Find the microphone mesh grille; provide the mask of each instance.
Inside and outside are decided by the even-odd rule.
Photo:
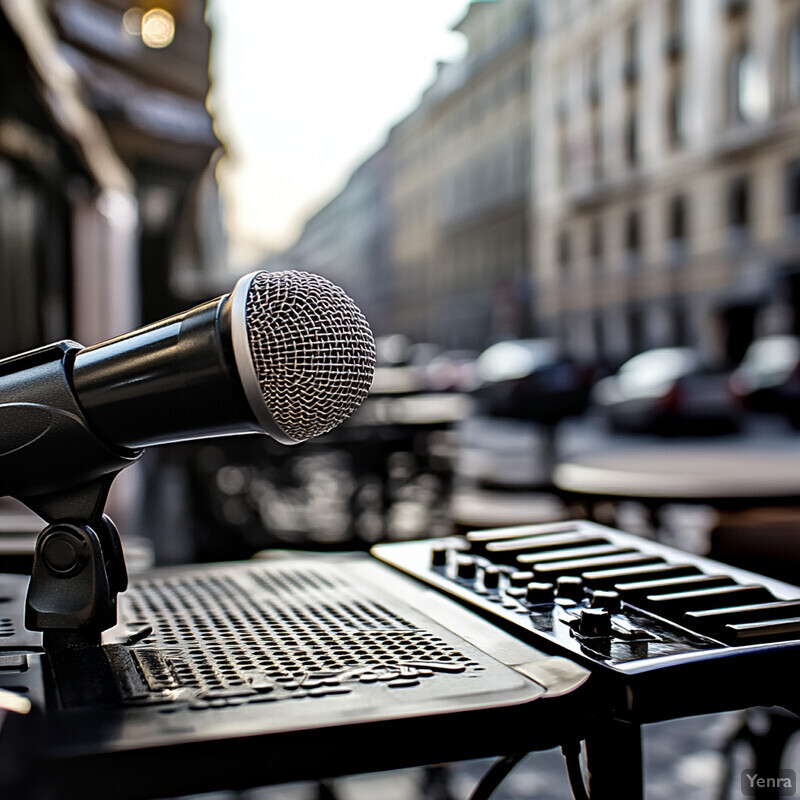
[[[252,360],[266,406],[280,428],[292,438],[300,441],[328,432],[347,418],[366,399],[373,377],[375,362],[375,343],[367,321],[353,301],[342,289],[320,276],[298,271],[261,272],[252,279],[246,302],[246,321]]]

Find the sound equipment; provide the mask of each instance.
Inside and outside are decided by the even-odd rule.
[[[374,372],[375,343],[365,317],[343,290],[321,277],[298,271],[252,273],[240,279],[231,293],[174,316],[87,348],[66,340],[0,361],[0,495],[15,497],[49,523],[37,539],[25,622],[30,629],[44,631],[48,649],[99,644],[101,633],[115,624],[117,595],[127,586],[127,574],[118,531],[103,511],[115,474],[136,461],[146,446],[222,435],[264,433],[285,444],[294,444],[329,431],[346,419],[366,398]]]
[[[284,555],[279,558],[242,563],[159,569],[133,579],[119,602],[120,625],[105,634],[103,647],[60,648],[43,654],[40,634],[26,631],[22,623],[26,580],[21,576],[0,576],[0,688],[28,698],[34,709],[28,716],[10,713],[0,729],[0,752],[18,751],[15,773],[0,780],[10,797],[106,799],[155,798],[354,773],[551,747],[582,739],[590,704],[584,693],[590,672],[569,660],[546,655],[367,556]]]
[[[378,545],[372,551],[376,557],[448,595],[528,643],[547,652],[567,657],[592,670],[598,701],[618,718],[641,722],[754,705],[778,705],[800,709],[800,694],[796,679],[800,658],[800,588],[589,522],[575,521],[471,532],[464,537]]]

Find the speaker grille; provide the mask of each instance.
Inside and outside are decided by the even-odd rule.
[[[322,568],[276,568],[257,565],[237,570],[223,568],[139,582],[126,595],[129,623],[153,625],[153,634],[133,649],[155,700],[163,692],[198,703],[239,697],[246,701],[349,692],[351,684],[383,681],[389,686],[409,685],[436,675],[482,671],[483,667],[431,632],[399,616],[329,565]]]

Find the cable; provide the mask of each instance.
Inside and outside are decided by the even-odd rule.
[[[580,761],[581,747],[580,742],[572,742],[561,746],[565,761],[567,775],[570,787],[574,800],[589,800],[589,795],[585,787]]]
[[[495,790],[511,771],[527,753],[523,752],[521,753],[508,755],[500,758],[490,767],[481,779],[470,796],[469,800],[488,800]]]

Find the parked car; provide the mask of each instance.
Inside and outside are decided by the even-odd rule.
[[[474,392],[480,412],[493,416],[535,420],[549,426],[568,416],[581,414],[587,407],[590,387],[586,372],[572,361],[560,354],[554,342],[546,339],[526,339],[499,342],[486,350],[477,358],[476,369],[479,384]]]
[[[757,411],[779,413],[785,415],[794,426],[800,429],[800,338],[790,335],[772,335],[755,339],[747,350],[741,365],[731,374],[730,383],[732,391],[747,407]]]
[[[424,369],[426,385],[430,391],[441,392],[470,392],[477,384],[477,370],[476,363],[477,353],[469,350],[447,350],[433,357],[427,364]]]
[[[646,351],[630,359],[613,375],[598,381],[592,393],[593,403],[605,417],[613,430],[631,432],[649,432],[667,435],[678,433],[711,434],[732,432],[739,429],[741,422],[741,412],[728,387],[728,378],[726,374],[705,369],[697,351],[687,347],[669,347]]]

